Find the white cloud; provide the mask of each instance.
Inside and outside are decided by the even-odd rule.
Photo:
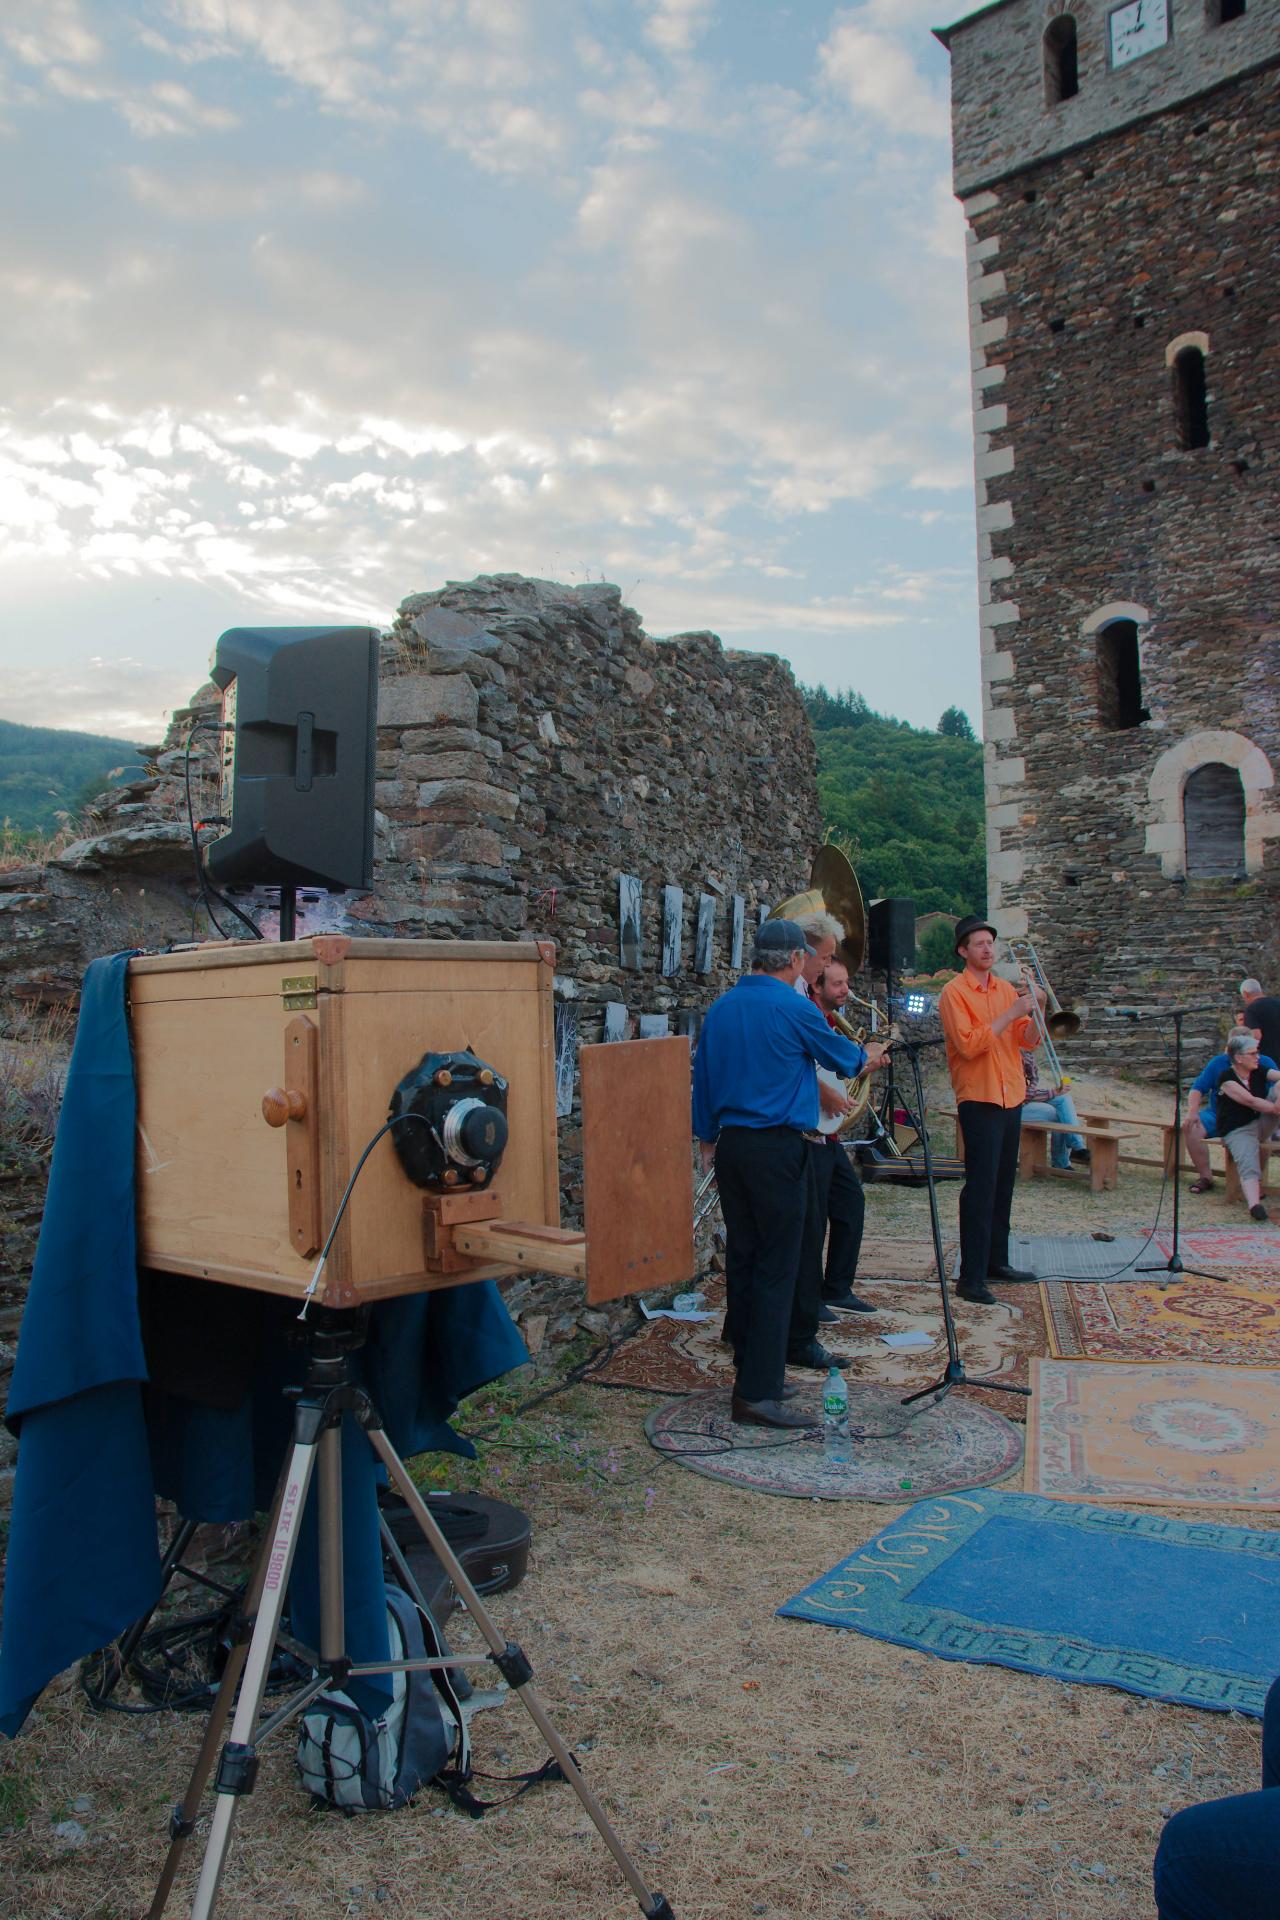
[[[689,52],[706,29],[712,13],[711,0],[648,0],[648,17],[645,28],[646,37],[665,54],[677,55]]]
[[[821,68],[829,84],[859,113],[901,134],[946,139],[949,129],[949,108],[941,91],[926,80],[913,57],[919,36],[901,32],[911,22],[878,3],[838,15],[820,53]]]

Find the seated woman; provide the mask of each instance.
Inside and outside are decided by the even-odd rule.
[[[1192,1805],[1173,1816],[1165,1826],[1154,1864],[1155,1894],[1159,1920],[1262,1920],[1276,1911],[1276,1891],[1280,1881],[1280,1683],[1278,1679],[1269,1689],[1264,1710],[1262,1745],[1262,1791]]]
[[[1034,1055],[1023,1051],[1022,1059],[1027,1089],[1022,1115],[1024,1121],[1061,1124],[1073,1127],[1078,1126],[1078,1118],[1071,1095],[1061,1087],[1056,1090],[1039,1086],[1037,1064]],[[1053,1133],[1049,1135],[1051,1165],[1058,1170],[1068,1170],[1073,1161],[1087,1165],[1090,1157],[1083,1135],[1076,1133]]]
[[[1260,1064],[1257,1035],[1244,1029],[1231,1032],[1227,1041],[1228,1066],[1219,1074],[1216,1094],[1217,1132],[1238,1167],[1245,1202],[1253,1219],[1264,1222],[1270,1217],[1261,1202],[1261,1146],[1275,1131],[1280,1105],[1277,1095],[1280,1071]]]

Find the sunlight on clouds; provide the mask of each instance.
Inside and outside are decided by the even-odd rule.
[[[822,68],[829,82],[855,109],[888,126],[896,133],[945,139],[949,131],[949,108],[944,95],[930,86],[916,65],[910,48],[918,42],[914,33],[909,40],[894,33],[883,8],[874,5],[838,15],[830,35],[821,49]]]

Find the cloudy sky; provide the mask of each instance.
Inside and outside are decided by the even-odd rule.
[[[962,222],[950,195],[946,56],[928,28],[970,10],[964,0],[484,0],[2,0],[0,16],[0,716],[150,739],[202,679],[214,639],[228,625],[359,618],[386,625],[404,595],[489,570],[618,583],[654,635],[710,626],[732,645],[783,652],[804,680],[857,688],[875,705],[927,725],[951,702],[979,711]]]

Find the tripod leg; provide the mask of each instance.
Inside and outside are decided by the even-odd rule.
[[[207,1920],[213,1909],[226,1861],[238,1799],[253,1789],[258,1765],[254,1737],[279,1630],[298,1531],[317,1452],[315,1440],[302,1440],[294,1444],[285,1473],[274,1531],[262,1554],[262,1589],[259,1609],[244,1659],[244,1675],[228,1742],[221,1751],[215,1784],[216,1796],[207,1846],[191,1910],[191,1920]]]
[[[170,1823],[171,1844],[146,1920],[160,1920],[189,1838],[192,1834],[243,1669],[269,1560],[269,1543],[274,1537],[286,1478],[283,1470],[273,1500],[263,1540],[241,1605],[238,1635],[228,1654],[216,1699],[208,1717],[201,1745],[183,1801],[174,1808]],[[193,1533],[198,1523],[187,1523]]]
[[[414,1486],[405,1466],[380,1427],[367,1426],[367,1436],[426,1539],[451,1578],[455,1591],[488,1645],[500,1672],[515,1692],[614,1859],[647,1920],[675,1920],[667,1899],[649,1889],[603,1808],[586,1781],[532,1685],[532,1669],[522,1649],[504,1640],[434,1517]]]

